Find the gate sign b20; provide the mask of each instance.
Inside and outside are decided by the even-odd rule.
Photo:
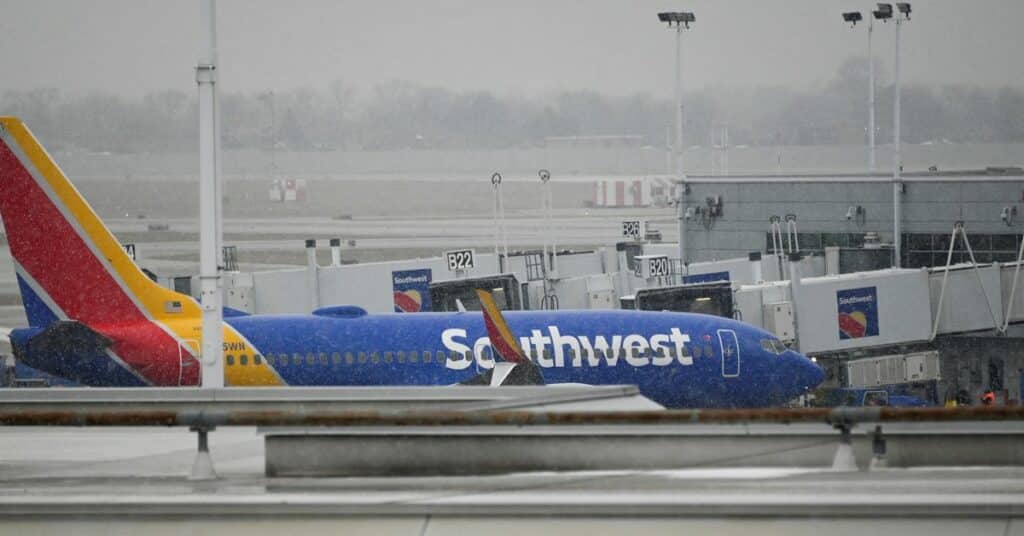
[[[635,276],[646,279],[658,277],[665,277],[671,274],[669,257],[660,255],[658,256],[636,256]]]
[[[474,250],[470,249],[466,250],[450,251],[445,253],[446,258],[449,271],[456,271],[474,268]]]
[[[643,220],[624,220],[622,223],[622,236],[625,237],[632,238],[635,240],[642,240],[645,235],[645,226]]]

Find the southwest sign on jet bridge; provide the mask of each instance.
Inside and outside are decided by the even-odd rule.
[[[354,305],[323,308],[306,315],[248,315],[227,310],[223,327],[226,385],[449,385],[472,380],[493,367],[492,346],[501,357],[515,362],[499,350],[519,345],[528,364],[536,364],[547,383],[634,384],[649,398],[669,407],[754,407],[784,403],[821,383],[823,372],[804,356],[789,350],[770,333],[732,320],[695,314],[612,310],[509,312],[500,341],[490,342],[484,313],[369,314]],[[0,208],[30,328],[15,329],[10,335],[16,358],[29,366],[89,385],[170,386],[199,384],[200,309],[192,298],[159,286],[145,276],[20,120],[0,117]]]

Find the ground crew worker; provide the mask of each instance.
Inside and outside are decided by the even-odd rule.
[[[994,405],[995,401],[995,395],[993,391],[986,391],[981,397],[981,401],[982,405],[989,406]]]

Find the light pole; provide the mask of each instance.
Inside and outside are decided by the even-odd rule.
[[[503,258],[506,265],[508,261],[508,255],[507,238],[501,186],[502,181],[502,177],[500,173],[496,172],[492,174],[491,181],[493,187],[494,199],[495,239],[495,243],[494,250],[499,269],[499,273],[503,271]],[[503,256],[499,254],[499,242],[502,246]]]
[[[875,93],[874,66],[872,45],[873,27],[873,17],[868,17],[868,50],[867,54],[869,71],[868,107],[869,111],[868,140],[869,147],[868,156],[868,166],[869,172],[874,173],[876,169],[875,132]],[[861,12],[847,12],[842,14],[844,21],[850,23],[852,28],[863,19]]]
[[[558,279],[558,273],[557,251],[554,237],[552,217],[553,205],[553,197],[550,184],[551,174],[547,169],[539,169],[538,175],[542,183],[542,209],[546,225],[544,233],[544,255],[547,256],[547,246],[550,234],[551,250],[550,271],[546,268],[546,272],[550,279]],[[544,263],[548,263],[547,258]]]
[[[893,257],[893,268],[901,267],[902,241],[901,230],[903,181],[902,183],[902,156],[900,128],[901,124],[901,60],[900,47],[902,22],[910,20],[911,10],[911,3],[896,3],[898,14],[894,13],[891,4],[879,2],[877,10],[873,12],[874,17],[885,22],[889,19],[894,19],[896,26],[896,34],[894,42],[894,108],[893,115],[894,125],[893,130],[894,156],[892,181],[893,185],[893,204],[894,208],[893,239],[894,248]]]
[[[669,28],[675,27],[676,35],[675,80],[675,135],[676,170],[678,185],[678,212],[679,256],[681,269],[685,271],[687,250],[685,208],[688,189],[683,168],[683,143],[682,139],[683,123],[683,117],[681,83],[681,35],[683,29],[689,29],[689,24],[696,21],[693,12],[663,12],[658,14],[659,21],[667,23]]]
[[[201,385],[205,388],[224,387],[224,373],[222,355],[222,289],[220,281],[218,221],[221,208],[219,181],[219,147],[218,134],[219,112],[216,107],[216,7],[215,0],[200,0],[200,11],[203,45],[196,70],[199,99],[200,183],[200,236],[201,332],[202,336],[201,355]]]

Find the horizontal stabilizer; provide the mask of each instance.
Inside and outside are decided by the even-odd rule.
[[[28,352],[37,355],[52,355],[57,356],[66,355],[93,355],[104,351],[111,346],[112,341],[103,335],[93,330],[84,324],[77,321],[59,321],[51,324],[39,334],[28,340]]]
[[[528,360],[523,363],[495,363],[495,367],[460,383],[460,385],[489,386],[495,387],[508,386],[528,386],[545,385],[544,379],[536,365]]]

